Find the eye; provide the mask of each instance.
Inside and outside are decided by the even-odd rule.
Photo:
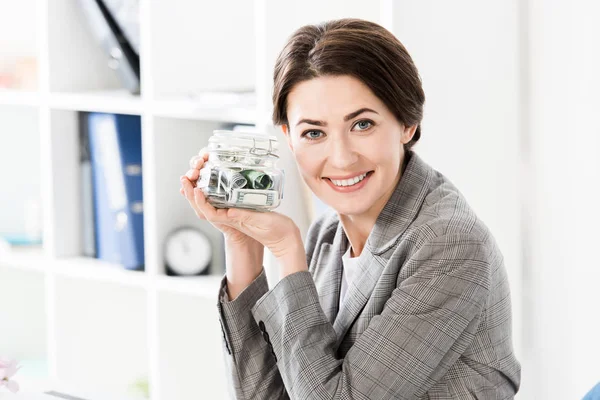
[[[372,121],[368,120],[360,120],[353,126],[359,128],[358,130],[364,131],[372,127],[374,124]]]
[[[314,130],[308,130],[310,131],[305,131],[301,136],[301,137],[305,137],[309,140],[315,140],[319,139],[323,133],[322,131]]]

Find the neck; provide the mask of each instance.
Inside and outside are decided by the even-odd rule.
[[[339,214],[339,218],[351,246],[351,257],[358,257],[361,253],[376,222],[379,215],[387,203],[397,186],[405,168],[407,159],[403,156],[401,167],[391,188],[378,199],[371,208],[364,213],[355,215]]]

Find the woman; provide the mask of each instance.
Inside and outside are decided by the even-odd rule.
[[[304,245],[294,221],[276,212],[265,213],[236,209],[214,209],[193,185],[207,155],[194,159],[195,165],[182,179],[182,192],[198,215],[222,231],[226,239],[226,275],[223,279],[218,303],[228,370],[238,399],[456,399],[510,399],[519,390],[521,368],[512,349],[510,296],[503,258],[490,232],[449,180],[426,163],[410,148],[419,140],[424,98],[419,74],[404,46],[389,32],[375,23],[353,19],[345,19],[304,27],[295,32],[279,56],[274,73],[273,122],[283,130],[302,177],[312,191],[334,211],[318,218],[311,226]],[[281,280],[270,291],[262,265],[265,246],[275,255],[281,268]]]

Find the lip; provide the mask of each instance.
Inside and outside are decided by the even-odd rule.
[[[338,186],[334,185],[332,181],[328,178],[324,178],[324,179],[331,188],[336,191],[341,193],[345,193],[354,192],[362,189],[373,174],[371,170],[363,180],[356,184],[351,186]],[[353,175],[356,176],[358,175]]]

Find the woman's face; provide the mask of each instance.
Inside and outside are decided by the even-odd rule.
[[[409,142],[416,130],[416,126],[405,128],[374,93],[362,81],[350,76],[331,76],[316,78],[297,84],[289,94],[287,112],[289,124],[289,132],[283,127],[303,179],[318,198],[343,215],[362,215],[373,209],[381,210],[393,191],[399,178],[401,163],[404,159],[403,144]]]

